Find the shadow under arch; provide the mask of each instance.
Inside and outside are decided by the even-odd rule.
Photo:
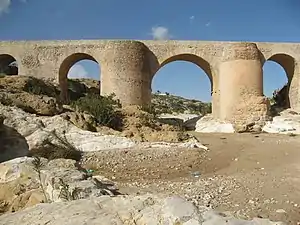
[[[178,61],[183,61],[192,63],[196,65],[205,72],[208,77],[210,81],[211,87],[211,95],[213,91],[213,77],[212,73],[211,66],[208,61],[207,61],[201,57],[193,54],[185,53],[187,54],[178,54],[170,57],[163,61],[155,71],[152,75],[151,81],[150,83],[151,87],[150,87],[152,91],[152,84],[153,79],[159,70],[166,65],[173,62]]]
[[[270,57],[264,60],[262,66],[268,61],[270,61],[274,62],[278,64],[282,67],[286,74],[288,82],[282,91],[284,91],[284,96],[286,103],[287,104],[283,107],[285,108],[289,108],[291,107],[290,90],[293,79],[293,78],[295,71],[295,61],[294,57],[284,53],[278,53],[274,54]]]
[[[90,60],[97,63],[99,65],[98,61],[92,56],[88,54],[84,53],[75,53],[70,55],[66,58],[64,60],[61,64],[59,70],[59,83],[61,91],[61,99],[64,103],[68,103],[69,102],[68,89],[68,73],[72,66],[78,62],[82,60]]]
[[[6,54],[0,54],[0,74],[2,73],[8,75],[18,75],[18,66],[17,61],[12,55]]]

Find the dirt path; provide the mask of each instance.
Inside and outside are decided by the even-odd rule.
[[[292,224],[300,223],[300,137],[296,136],[261,134],[257,135],[249,134],[196,134],[201,143],[209,147],[208,152],[201,149],[136,149],[99,152],[95,154],[89,153],[86,157],[93,161],[94,165],[89,164],[89,168],[95,168],[96,172],[115,181],[119,187],[122,193],[135,194],[149,192],[153,193],[178,194],[187,198],[199,205],[204,205],[224,211],[229,211],[240,218],[263,217],[268,217],[274,220],[280,220]]]

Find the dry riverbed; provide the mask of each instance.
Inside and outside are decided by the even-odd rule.
[[[300,136],[295,136],[267,134],[195,134],[201,143],[207,146],[210,150],[175,148],[159,148],[110,150],[86,154],[83,161],[83,166],[95,170],[95,174],[100,174],[114,181],[119,188],[121,193],[133,194],[154,193],[162,193],[168,195],[178,194],[187,198],[199,205],[204,205],[231,213],[240,218],[267,217],[275,221],[283,221],[289,224],[300,224]]]

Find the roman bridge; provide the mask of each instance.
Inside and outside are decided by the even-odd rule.
[[[17,60],[19,75],[29,75],[37,77],[55,78],[60,84],[62,92],[62,98],[67,98],[67,75],[70,68],[77,62],[84,59],[92,60],[101,64],[101,95],[115,93],[124,105],[134,104],[139,105],[148,104],[151,99],[151,85],[154,75],[162,66],[173,61],[182,60],[191,62],[199,66],[205,71],[211,82],[213,116],[218,119],[236,122],[243,121],[255,121],[264,120],[268,112],[269,105],[263,94],[263,75],[262,68],[265,61],[270,60],[275,61],[283,67],[288,77],[288,100],[292,109],[300,110],[300,93],[299,89],[300,83],[300,68],[299,64],[300,58],[300,44],[291,43],[233,42],[187,41],[181,41],[171,40],[167,41],[109,40],[65,40],[61,41],[0,41],[0,66]]]

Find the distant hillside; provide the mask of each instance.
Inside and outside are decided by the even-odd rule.
[[[179,96],[153,93],[152,96],[152,105],[155,109],[157,114],[166,113],[183,113],[204,115],[210,113],[211,113],[211,103],[205,103],[198,100],[190,99],[186,99],[182,97]]]

